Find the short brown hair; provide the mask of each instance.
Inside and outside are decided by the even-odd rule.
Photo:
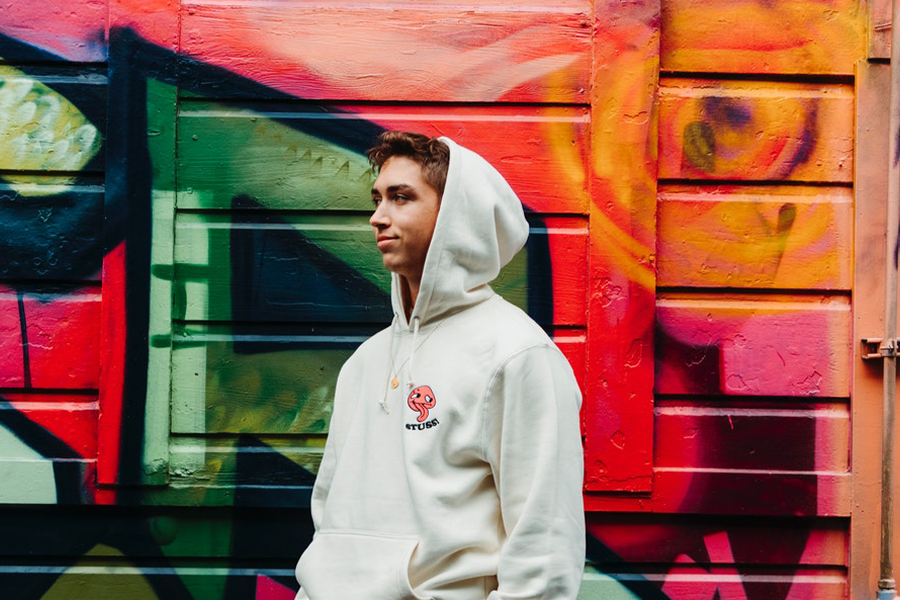
[[[449,147],[442,141],[417,133],[394,131],[385,131],[378,136],[374,146],[366,152],[369,161],[374,167],[381,168],[388,159],[394,156],[405,156],[422,166],[424,180],[438,192],[440,198],[443,194],[448,173],[450,154]]]

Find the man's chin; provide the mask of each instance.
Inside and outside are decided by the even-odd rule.
[[[386,256],[383,256],[383,266],[390,272],[402,276],[404,275],[404,271],[400,265],[396,264],[396,262],[391,260]]]

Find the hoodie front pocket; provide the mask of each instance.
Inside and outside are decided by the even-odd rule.
[[[415,594],[410,585],[408,573],[410,560],[417,543],[417,538],[367,532],[324,530],[317,533],[311,544],[302,555],[296,567],[296,576],[302,587],[311,600],[428,600]]]

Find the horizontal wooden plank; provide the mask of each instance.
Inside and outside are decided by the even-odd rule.
[[[302,335],[285,332],[279,335],[267,335],[255,332],[236,334],[225,328],[194,326],[175,335],[172,363],[172,431],[180,433],[326,433],[330,418],[335,385],[340,368],[358,344],[368,336],[362,334],[327,335],[320,334]]]
[[[280,107],[236,106],[210,102],[191,102],[183,101],[177,119],[177,184],[180,192],[177,201],[179,208],[232,208],[237,198],[249,198],[254,202],[241,202],[241,209],[370,210],[373,175],[363,151],[377,135],[377,128],[355,115],[328,111],[328,106],[320,110],[297,106]]]
[[[14,427],[13,422],[22,426],[16,431],[20,438],[26,441],[30,439],[42,447],[42,455],[47,458],[70,459],[77,457],[88,459],[97,459],[97,437],[99,410],[96,395],[83,395],[36,393],[14,393],[4,392],[0,404],[0,411],[4,411],[2,420],[9,427]],[[22,418],[27,419],[28,423],[23,423]]]
[[[0,353],[5,358],[0,364],[0,387],[27,388],[96,389],[98,385],[100,365],[99,354],[100,288],[83,288],[68,294],[18,292],[0,287]]]
[[[654,489],[652,503],[654,511],[706,514],[845,517],[850,517],[850,473],[813,473],[711,469],[704,470],[654,469]]]
[[[21,451],[21,446],[10,450],[9,433],[0,425],[0,439],[3,443],[5,456],[0,457],[0,472],[3,478],[4,484],[0,490],[0,505],[7,504],[56,504],[58,500],[56,487],[53,461],[42,457],[31,451],[27,454]]]
[[[176,220],[175,275],[176,296],[175,317],[188,320],[235,321],[245,323],[280,322],[339,322],[386,323],[391,320],[389,271],[385,270],[366,215],[301,215],[259,211],[255,213],[180,214]],[[502,271],[492,286],[503,297],[533,315],[541,324],[584,325],[587,281],[587,226],[582,218],[530,216],[531,235],[525,248]]]
[[[864,57],[866,5],[851,0],[793,0],[789,2],[762,3],[751,0],[739,0],[722,3],[702,0],[663,0],[661,26],[661,69],[674,71],[770,74],[829,74],[852,75],[856,61]]]
[[[50,59],[86,62],[107,60],[107,44],[103,33],[108,27],[109,3],[105,1],[97,2],[79,2],[73,3],[68,0],[47,0],[38,7],[28,2],[9,3],[3,7],[3,17],[0,21],[0,32],[8,39],[0,39],[0,56],[7,60],[26,61],[45,61]]]
[[[848,523],[841,519],[760,519],[748,520],[730,517],[697,517],[689,515],[631,514],[591,512],[585,516],[588,535],[603,544],[610,552],[604,555],[588,552],[589,561],[614,571],[616,562],[653,570],[659,564],[673,563],[679,555],[688,555],[697,563],[737,563],[749,570],[761,566],[797,568],[822,567],[841,567],[848,564]],[[720,555],[726,545],[731,550],[732,558]]]
[[[495,105],[461,106],[384,105],[346,108],[357,113],[359,117],[384,129],[418,132],[430,136],[446,136],[481,155],[503,175],[524,205],[539,213],[588,214],[592,203],[588,185],[593,167],[590,138],[591,134],[590,108],[586,106]]]
[[[852,279],[853,191],[849,188],[789,187],[779,186],[664,186],[659,190],[657,259],[658,286],[850,290]]]
[[[93,503],[95,499],[94,489],[96,459],[48,458],[41,456],[37,450],[22,443],[10,442],[10,435],[17,437],[15,432],[10,432],[0,424],[0,441],[4,456],[0,456],[0,471],[4,484],[0,489],[0,506],[5,511],[7,507],[2,505],[77,505]]]
[[[782,296],[663,294],[657,300],[657,360],[655,389],[658,394],[694,394],[703,395],[848,397],[852,348],[849,298],[842,296]]]
[[[181,214],[176,219],[175,273],[176,301],[175,316],[182,319],[250,322],[281,321],[341,321],[390,322],[389,274],[383,267],[380,254],[372,242],[372,232],[367,216],[313,215],[286,215],[267,213],[256,216],[220,214],[206,215]]]
[[[187,486],[212,487],[220,489],[248,487],[288,488],[300,486],[311,487],[320,463],[325,440],[324,436],[286,440],[282,438],[267,438],[263,436],[242,436],[238,438],[224,438],[208,439],[200,437],[175,436],[170,446],[170,479],[173,486]]]
[[[549,10],[556,10],[566,12],[590,11],[591,4],[585,0],[517,0],[515,7],[523,11],[532,11],[545,12]],[[476,3],[459,2],[458,0],[431,0],[429,6],[442,10],[448,10],[454,8],[461,10],[476,10],[481,7],[487,7],[493,10],[506,10],[510,8],[510,0],[480,0]],[[310,7],[333,8],[350,8],[356,10],[362,10],[371,6],[366,0],[316,0],[305,3]],[[291,0],[226,0],[226,5],[237,6],[279,6],[287,10],[294,8],[295,2]],[[221,0],[186,0],[181,4],[188,9],[192,10],[202,6],[223,6]],[[389,9],[398,10],[409,9],[409,3],[402,2],[398,3],[384,2],[377,7],[382,10]]]
[[[854,102],[852,85],[783,83],[755,81],[726,81],[670,78],[661,81],[659,92],[659,178],[664,179],[771,181],[851,182],[853,170]]]
[[[0,277],[20,281],[36,280],[67,281],[99,281],[102,256],[103,203],[104,189],[102,185],[81,184],[73,185],[61,184],[56,177],[40,176],[30,183],[0,184],[0,245],[4,258],[0,263]]]
[[[656,407],[654,425],[654,466],[661,468],[703,468],[796,471],[850,472],[850,418],[847,404],[816,405],[806,408],[759,408],[723,406],[708,406],[678,402]]]
[[[591,600],[597,598],[623,598],[646,597],[675,598],[785,598],[786,592],[789,598],[815,598],[819,600],[840,600],[847,597],[848,588],[846,570],[778,570],[748,574],[745,570],[727,566],[701,567],[684,560],[666,573],[628,568],[621,571],[605,569],[601,570],[588,566],[585,571],[578,597],[579,600]]]
[[[683,469],[665,468],[653,470],[653,493],[648,497],[630,497],[590,494],[585,495],[585,511],[616,511],[690,514],[703,515],[830,517],[850,517],[850,491],[851,475],[847,473],[780,471],[765,470],[761,471],[716,469]]]
[[[0,567],[0,585],[9,590],[32,589],[46,590],[46,598],[90,597],[99,600],[113,600],[124,597],[143,598],[160,598],[160,590],[175,594],[191,594],[187,597],[214,597],[232,586],[261,593],[260,598],[290,600],[299,586],[279,582],[290,581],[293,568],[240,568],[191,564],[187,566],[159,566],[153,563],[136,564],[118,550],[106,544],[107,540],[97,540],[98,544],[84,557],[78,556],[73,565],[61,566],[56,562],[46,565],[12,565]],[[112,555],[111,559],[98,558],[98,551]],[[152,539],[140,539],[147,545],[155,545]],[[276,582],[271,576],[279,577]]]
[[[266,2],[229,2],[187,2],[182,14],[180,50],[277,90],[305,98],[406,101],[530,101],[573,102],[585,100],[589,86],[591,30],[591,3],[532,4],[525,10],[502,5],[431,4],[427,5]]]
[[[0,95],[5,117],[0,124],[0,142],[5,150],[0,155],[0,169],[7,171],[21,171],[24,175],[4,174],[5,181],[29,183],[31,179],[27,172],[98,170],[103,168],[103,139],[105,128],[106,78],[102,71],[81,67],[67,70],[59,67],[45,67],[26,70],[6,65],[0,65]],[[65,183],[72,178],[59,177],[58,183]]]
[[[114,567],[131,564],[132,568],[144,564],[170,575],[177,565],[199,570],[208,567],[214,572],[220,567],[235,568],[234,557],[241,556],[253,561],[255,573],[269,573],[269,567],[284,565],[292,575],[299,552],[310,542],[313,530],[309,511],[298,507],[260,509],[231,505],[227,511],[195,505],[190,507],[143,505],[139,507],[120,506],[115,509],[86,506],[65,509],[49,506],[26,507],[5,505],[0,527],[0,555],[5,566],[16,565],[15,557],[27,556],[39,573],[41,561],[65,571],[69,565],[58,558],[82,556],[88,549],[95,568],[102,570],[101,563]],[[161,549],[168,564],[161,566]],[[90,549],[92,542],[103,542],[101,546]],[[137,598],[162,598],[156,594]],[[79,593],[63,597],[80,598]],[[270,542],[275,538],[281,540],[276,545]],[[48,538],[56,538],[53,544],[48,544]]]
[[[233,105],[206,101],[182,102],[178,119],[178,208],[231,208],[237,199],[253,199],[244,208],[323,210],[370,210],[373,175],[364,154],[382,129],[413,131],[432,136],[447,136],[481,154],[504,175],[525,205],[538,212],[586,214],[590,202],[587,191],[589,114],[587,107],[494,106],[382,106],[237,103]]]
[[[613,571],[600,575],[587,570],[579,598],[618,597],[623,594],[634,597],[631,590],[636,588],[651,597],[651,589],[658,588],[657,594],[665,598],[785,598],[811,598],[827,600],[838,600],[848,597],[847,569],[760,569],[748,573],[745,569],[733,566],[715,566],[697,565],[685,557],[675,563],[668,572],[635,572],[631,569],[620,572]]]

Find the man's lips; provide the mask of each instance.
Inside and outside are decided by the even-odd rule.
[[[392,242],[393,242],[398,238],[382,235],[376,236],[376,244],[379,250],[383,250],[390,246]]]

